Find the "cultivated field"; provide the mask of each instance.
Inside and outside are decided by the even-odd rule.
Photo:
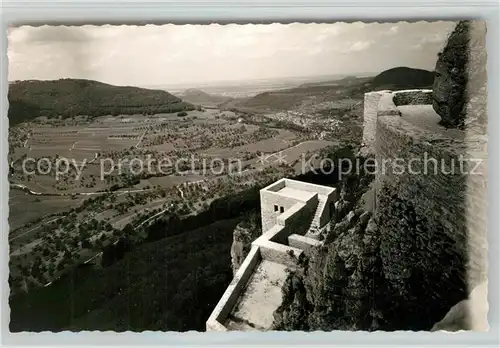
[[[99,254],[104,246],[115,242],[126,233],[139,229],[165,214],[190,215],[205,209],[215,199],[284,175],[295,167],[301,156],[331,145],[332,141],[316,140],[308,133],[249,120],[231,111],[210,110],[190,111],[184,117],[174,114],[142,115],[54,120],[43,119],[12,128],[9,135],[10,153],[10,236],[11,274],[15,279],[15,288],[24,289],[49,283],[72,265],[90,260]],[[161,168],[157,163],[166,159],[169,163]],[[278,152],[286,162],[276,162]]]
[[[21,190],[15,189],[11,189],[9,193],[9,217],[8,221],[10,230],[13,231],[25,225],[31,221],[39,219],[48,214],[55,214],[60,213],[80,204],[84,198],[72,199],[71,197],[63,196],[41,196],[31,195]]]

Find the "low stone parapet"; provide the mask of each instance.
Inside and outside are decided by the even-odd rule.
[[[295,234],[293,234],[288,237],[289,246],[297,248],[303,250],[303,251],[308,257],[310,254],[311,250],[322,245],[322,242],[318,240],[304,236],[299,235]]]
[[[206,331],[228,331],[226,327],[222,324],[236,303],[242,291],[246,285],[256,266],[261,259],[261,255],[258,246],[252,246],[252,247],[249,253],[235,275],[232,281],[222,296],[206,323]]]
[[[270,241],[262,240],[252,245],[257,245],[260,249],[262,259],[267,260],[285,265],[293,268],[297,266],[298,259],[303,252],[303,250],[294,247],[281,244]]]
[[[395,91],[393,97],[393,101],[396,106],[413,105],[425,105],[432,104],[433,97],[432,90],[428,89],[427,90],[423,89],[409,90]]]
[[[382,95],[386,93],[390,93],[389,89],[383,91],[369,92],[364,94],[364,101],[363,124],[363,142],[367,147],[371,149],[375,140],[376,126],[377,112],[379,101]]]
[[[377,111],[377,117],[384,116],[399,116],[401,115],[400,111],[395,104],[393,100],[393,93],[384,93],[380,98]]]

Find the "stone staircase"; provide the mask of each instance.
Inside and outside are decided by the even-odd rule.
[[[260,191],[262,208],[261,215],[263,222],[263,233],[251,243],[251,249],[236,272],[233,279],[212,312],[206,323],[206,331],[252,331],[256,330],[263,331],[273,330],[274,312],[282,303],[282,288],[287,280],[289,272],[300,267],[303,256],[311,256],[314,251],[323,244],[320,233],[329,227],[322,218],[329,203],[337,199],[336,190],[331,187],[309,184],[288,179],[282,179],[267,188]],[[295,203],[287,207],[284,213],[277,214],[273,206],[281,201],[285,197]]]
[[[321,228],[320,223],[320,218],[322,214],[326,204],[327,196],[322,195],[318,195],[318,206],[317,206],[315,214],[312,220],[308,230],[306,234],[309,235],[314,235],[318,233],[320,228]]]

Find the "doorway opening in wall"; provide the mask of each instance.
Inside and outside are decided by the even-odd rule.
[[[278,205],[274,205],[274,210],[276,213],[279,209]]]
[[[284,213],[284,207],[281,206],[280,209],[280,213]]]

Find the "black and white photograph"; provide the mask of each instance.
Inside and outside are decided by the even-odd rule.
[[[486,21],[481,20],[240,24],[48,25],[11,25],[7,31],[8,85],[8,178],[9,328],[10,332],[151,331],[308,331],[488,331],[488,146]]]

